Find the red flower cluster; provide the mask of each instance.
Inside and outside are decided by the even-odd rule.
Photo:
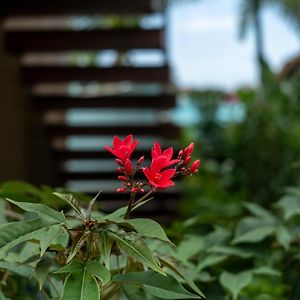
[[[144,160],[143,155],[137,162],[135,168],[133,168],[130,158],[132,153],[135,149],[139,142],[137,140],[133,141],[133,135],[129,135],[122,141],[119,137],[115,136],[113,140],[113,147],[105,146],[104,148],[116,157],[116,161],[119,166],[117,170],[121,175],[117,178],[123,182],[124,187],[118,189],[117,192],[123,192],[130,190],[133,194],[139,191],[144,192],[144,187],[149,186],[152,191],[159,189],[165,189],[174,185],[174,181],[170,180],[176,176],[183,175],[197,174],[200,164],[200,160],[197,160],[192,163],[189,168],[187,167],[191,161],[191,157],[194,149],[194,144],[192,143],[187,147],[179,152],[177,158],[173,160],[173,148],[171,147],[163,151],[159,143],[154,143],[151,153],[152,160],[150,166],[141,169],[146,177],[148,181],[138,181],[134,180],[135,173],[140,170],[140,166]]]

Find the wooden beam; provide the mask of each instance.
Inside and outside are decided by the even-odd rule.
[[[153,5],[153,0],[123,0],[119,1],[105,0],[53,0],[49,1],[31,0],[4,0],[1,2],[0,15],[5,15],[9,14],[18,15],[55,15],[78,14],[80,15],[85,14],[144,14],[151,13],[160,8],[161,5]],[[155,1],[156,4],[160,4],[161,1]]]
[[[85,81],[97,80],[103,82],[109,82],[126,80],[138,82],[161,82],[165,83],[169,82],[169,70],[168,66],[158,67],[115,67],[109,68],[87,67],[81,68],[73,66],[66,67],[64,66],[24,66],[22,69],[23,76],[26,82],[30,83],[43,82],[67,82],[76,80]]]
[[[152,125],[148,125],[138,126],[140,125],[132,126],[108,126],[104,127],[96,126],[82,126],[70,127],[66,125],[62,125],[48,124],[47,129],[50,136],[55,137],[66,137],[72,135],[96,136],[101,135],[126,135],[130,133],[135,135],[150,136],[159,136],[167,138],[178,138],[180,134],[180,130],[177,126],[170,124]]]
[[[38,51],[48,51],[92,50],[115,49],[125,51],[132,49],[161,49],[164,47],[163,30],[159,29],[153,29],[145,30],[137,28],[138,29],[113,29],[109,30],[101,29],[76,31],[74,30],[33,31],[6,31],[4,35],[6,47],[13,52]]]
[[[176,99],[175,95],[169,94],[161,94],[157,95],[111,95],[99,97],[81,97],[59,96],[32,96],[36,107],[42,110],[51,109],[85,108],[140,108],[165,109],[175,107],[176,103]]]

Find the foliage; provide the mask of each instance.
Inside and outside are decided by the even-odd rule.
[[[300,188],[287,188],[285,195],[272,205],[272,210],[268,210],[253,202],[244,204],[244,216],[234,224],[228,222],[226,226],[214,226],[213,230],[199,235],[199,232],[203,231],[203,225],[200,218],[194,218],[187,220],[181,224],[181,234],[178,234],[178,224],[168,232],[180,241],[176,248],[169,247],[164,253],[171,253],[184,264],[190,277],[197,282],[199,286],[206,294],[208,299],[233,299],[254,300],[258,299],[287,300],[295,300],[300,298],[300,292],[298,286],[299,276],[298,267],[299,269],[300,192]]]
[[[130,134],[122,142],[118,137],[114,137],[113,148],[106,146],[107,150],[117,157],[119,179],[123,186],[117,190],[121,192],[129,191],[130,198],[127,206],[120,208],[108,215],[104,215],[94,210],[94,205],[100,193],[88,203],[86,209],[82,206],[75,195],[57,192],[51,193],[51,199],[59,199],[68,204],[71,209],[68,213],[56,210],[44,204],[31,202],[29,197],[44,199],[44,193],[33,186],[19,182],[3,184],[1,194],[9,204],[0,218],[0,268],[3,273],[0,299],[16,299],[20,300],[31,299],[87,300],[114,299],[142,300],[147,299],[199,299],[205,296],[189,277],[185,275],[185,267],[181,268],[177,259],[171,255],[164,254],[150,247],[154,240],[158,240],[163,244],[175,247],[169,239],[160,224],[150,219],[130,218],[131,212],[152,199],[148,197],[158,189],[164,189],[173,185],[173,177],[181,175],[190,175],[197,172],[201,161],[197,160],[188,167],[193,149],[193,144],[180,151],[176,159],[172,159],[173,148],[162,150],[160,145],[156,142],[151,152],[152,160],[150,167],[141,169],[147,179],[135,179],[133,175],[140,170],[143,157],[133,166],[130,156],[138,143]],[[23,210],[24,214],[16,213],[10,206]],[[17,219],[19,221],[7,222],[7,217]],[[25,191],[25,199],[18,198]],[[145,193],[137,200],[138,193]],[[15,195],[17,200],[10,199]],[[6,205],[1,201],[2,207]]]

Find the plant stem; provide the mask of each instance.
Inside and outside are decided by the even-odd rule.
[[[132,192],[130,195],[130,197],[126,213],[125,214],[124,219],[128,219],[130,215],[134,202],[134,197],[135,199],[136,192]]]
[[[147,197],[151,195],[153,191],[151,189],[149,192],[142,197],[137,201],[134,203],[134,207],[135,206],[145,200],[146,200]]]

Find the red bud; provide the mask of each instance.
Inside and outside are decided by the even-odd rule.
[[[191,160],[191,158],[193,157],[190,156],[186,157],[183,163],[185,165],[189,164]]]
[[[125,172],[129,175],[130,175],[132,168],[132,167],[131,163],[129,159],[126,159],[125,162],[124,166]]]
[[[122,193],[126,192],[127,189],[125,188],[119,188],[118,187],[117,192]]]
[[[196,174],[198,171],[199,166],[200,168],[201,161],[199,160],[197,160],[193,162],[189,169],[190,172]]]
[[[118,176],[118,180],[125,181],[127,181],[127,177],[123,176]]]
[[[140,157],[137,163],[139,165],[143,163],[144,161],[144,156],[143,156],[141,157]]]

